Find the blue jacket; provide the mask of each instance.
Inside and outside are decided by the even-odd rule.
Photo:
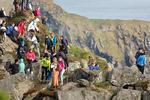
[[[89,69],[92,70],[99,70],[101,69],[97,66],[95,66],[89,65]]]
[[[25,65],[23,59],[20,59],[19,68],[19,72],[26,72],[24,71],[25,69]]]
[[[137,61],[137,64],[140,66],[144,66],[146,63],[146,56],[145,55],[141,55],[141,57],[140,55]]]
[[[65,38],[61,40],[61,43],[63,46],[64,44],[67,49],[67,45],[68,46],[66,41]]]
[[[12,34],[13,30],[13,26],[8,26],[6,33],[8,36],[8,34]]]
[[[50,28],[49,29],[52,33],[53,31],[52,27],[50,27],[50,26],[47,22],[46,25],[46,26]]]
[[[52,41],[53,45],[56,45],[57,41],[56,36],[53,38],[50,37],[51,41]]]

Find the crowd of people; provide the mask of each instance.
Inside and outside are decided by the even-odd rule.
[[[16,51],[17,57],[17,58],[13,64],[11,63],[13,62],[9,61],[6,64],[6,70],[11,74],[15,74],[20,72],[27,73],[31,74],[32,75],[34,71],[33,64],[35,62],[40,62],[41,68],[41,78],[42,82],[50,84],[53,79],[53,85],[54,87],[58,87],[59,85],[63,85],[63,75],[65,71],[65,70],[68,66],[68,59],[67,55],[69,52],[69,46],[68,39],[63,36],[58,37],[53,31],[52,28],[48,22],[48,19],[45,15],[44,18],[42,18],[40,12],[40,7],[38,6],[34,11],[35,19],[28,24],[27,29],[25,25],[26,21],[25,19],[22,19],[18,24],[12,23],[7,27],[6,26],[6,21],[2,20],[4,21],[0,22],[0,30],[3,31],[2,33],[8,36],[10,39],[18,44],[18,47]],[[45,34],[45,48],[43,52],[40,48],[40,44],[44,44],[40,42],[40,37],[38,37],[39,29],[38,24],[40,19],[42,19],[42,23],[42,24],[47,26],[49,29],[49,33]],[[15,9],[18,10],[19,10],[20,6],[20,0],[16,0],[14,1]],[[56,47],[56,45],[59,45],[59,47]],[[45,54],[42,56],[40,55]],[[29,44],[26,43],[29,42]],[[18,7],[19,5],[19,9]]]

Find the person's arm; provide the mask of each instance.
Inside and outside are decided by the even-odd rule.
[[[93,69],[92,65],[89,65],[89,69],[92,70],[93,70]]]
[[[33,20],[28,26],[27,31],[30,31],[31,27],[33,23]]]
[[[100,70],[99,66],[96,66],[95,68],[96,70]]]
[[[65,39],[63,39],[63,43],[66,47],[67,49],[67,44]]]
[[[56,37],[54,37],[53,42],[56,46],[57,41]]]
[[[33,53],[33,59],[31,60],[35,60],[35,53]]]

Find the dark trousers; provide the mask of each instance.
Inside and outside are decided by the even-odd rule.
[[[139,70],[143,75],[144,72],[144,66],[137,65],[137,66]]]
[[[42,66],[42,75],[41,80],[44,80],[44,76],[45,77],[47,81],[48,69],[49,68]]]
[[[28,60],[28,65],[30,69],[30,74],[32,70],[33,72],[32,64],[32,60]]]

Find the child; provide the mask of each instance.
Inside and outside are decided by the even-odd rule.
[[[42,66],[42,73],[41,80],[43,81],[44,80],[44,76],[46,77],[46,81],[48,79],[48,75],[47,75],[49,70],[50,70],[51,61],[50,60],[50,56],[46,56],[48,57],[42,59],[40,62],[40,63]],[[44,74],[45,74],[46,75],[44,75]]]
[[[58,79],[59,71],[55,70],[57,69],[57,58],[55,56],[53,59],[53,63],[51,64],[51,68],[53,68],[53,86],[56,87],[58,86]]]
[[[59,71],[60,84],[61,85],[63,85],[63,75],[65,71],[65,65],[63,60],[62,57],[59,57],[58,66],[56,69],[58,71]]]
[[[100,70],[99,66],[97,66],[95,62],[91,62],[93,63],[90,65],[89,64],[89,69],[92,70]]]
[[[23,59],[20,59],[19,68],[19,72],[26,72],[24,71],[25,69],[25,65]]]

